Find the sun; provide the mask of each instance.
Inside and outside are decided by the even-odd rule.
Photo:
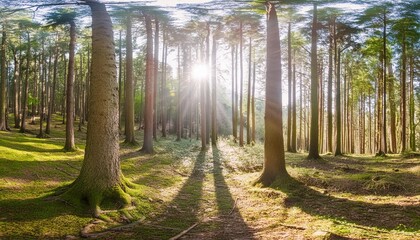
[[[208,75],[210,71],[209,70],[209,66],[205,64],[201,63],[196,63],[198,64],[193,65],[192,69],[191,76],[193,79],[194,80],[200,80],[204,79]]]

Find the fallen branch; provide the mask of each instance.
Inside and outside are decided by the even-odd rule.
[[[67,165],[72,168],[76,170],[80,171],[80,169],[76,167],[75,167],[69,163],[67,161],[66,163]]]
[[[228,215],[231,215],[235,209],[237,205],[237,203],[239,199],[239,197],[237,197],[231,210]]]
[[[128,224],[111,228],[108,229],[104,231],[95,233],[89,233],[90,229],[95,225],[91,223],[87,225],[82,229],[80,233],[81,237],[88,238],[95,238],[103,236],[110,233],[111,232],[120,232],[133,227],[138,224],[145,219],[143,218],[139,220]]]
[[[68,175],[68,176],[75,177],[74,175],[69,173],[62,169],[58,167],[55,167],[55,169],[60,171]]]
[[[295,229],[302,230],[306,230],[307,228],[301,226],[289,225],[280,223],[279,225],[282,226]]]
[[[142,225],[156,228],[169,230],[178,231],[182,229],[179,228],[175,228],[158,225],[152,224],[143,223]]]
[[[198,222],[197,222],[191,226],[187,229],[183,231],[177,235],[169,239],[170,240],[176,240],[178,239],[187,233],[194,228],[200,223]]]

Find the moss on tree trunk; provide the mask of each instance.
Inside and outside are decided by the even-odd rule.
[[[121,207],[131,203],[131,199],[129,193],[129,187],[133,186],[124,178],[120,169],[119,152],[118,109],[118,86],[116,74],[116,66],[112,26],[111,20],[106,10],[105,5],[94,1],[86,1],[92,11],[92,61],[90,97],[89,100],[89,116],[85,155],[84,161],[80,174],[67,191],[63,193],[62,197],[76,203],[80,203],[87,202],[96,217],[100,212],[100,206],[106,199],[118,204]]]

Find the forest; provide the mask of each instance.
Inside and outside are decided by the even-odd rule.
[[[179,0],[0,0],[0,239],[298,239],[420,239],[420,2],[416,0]]]

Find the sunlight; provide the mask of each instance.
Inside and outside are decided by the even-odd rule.
[[[191,76],[193,79],[194,80],[201,80],[203,79],[210,74],[210,71],[208,65],[200,63],[193,65],[192,69]]]

